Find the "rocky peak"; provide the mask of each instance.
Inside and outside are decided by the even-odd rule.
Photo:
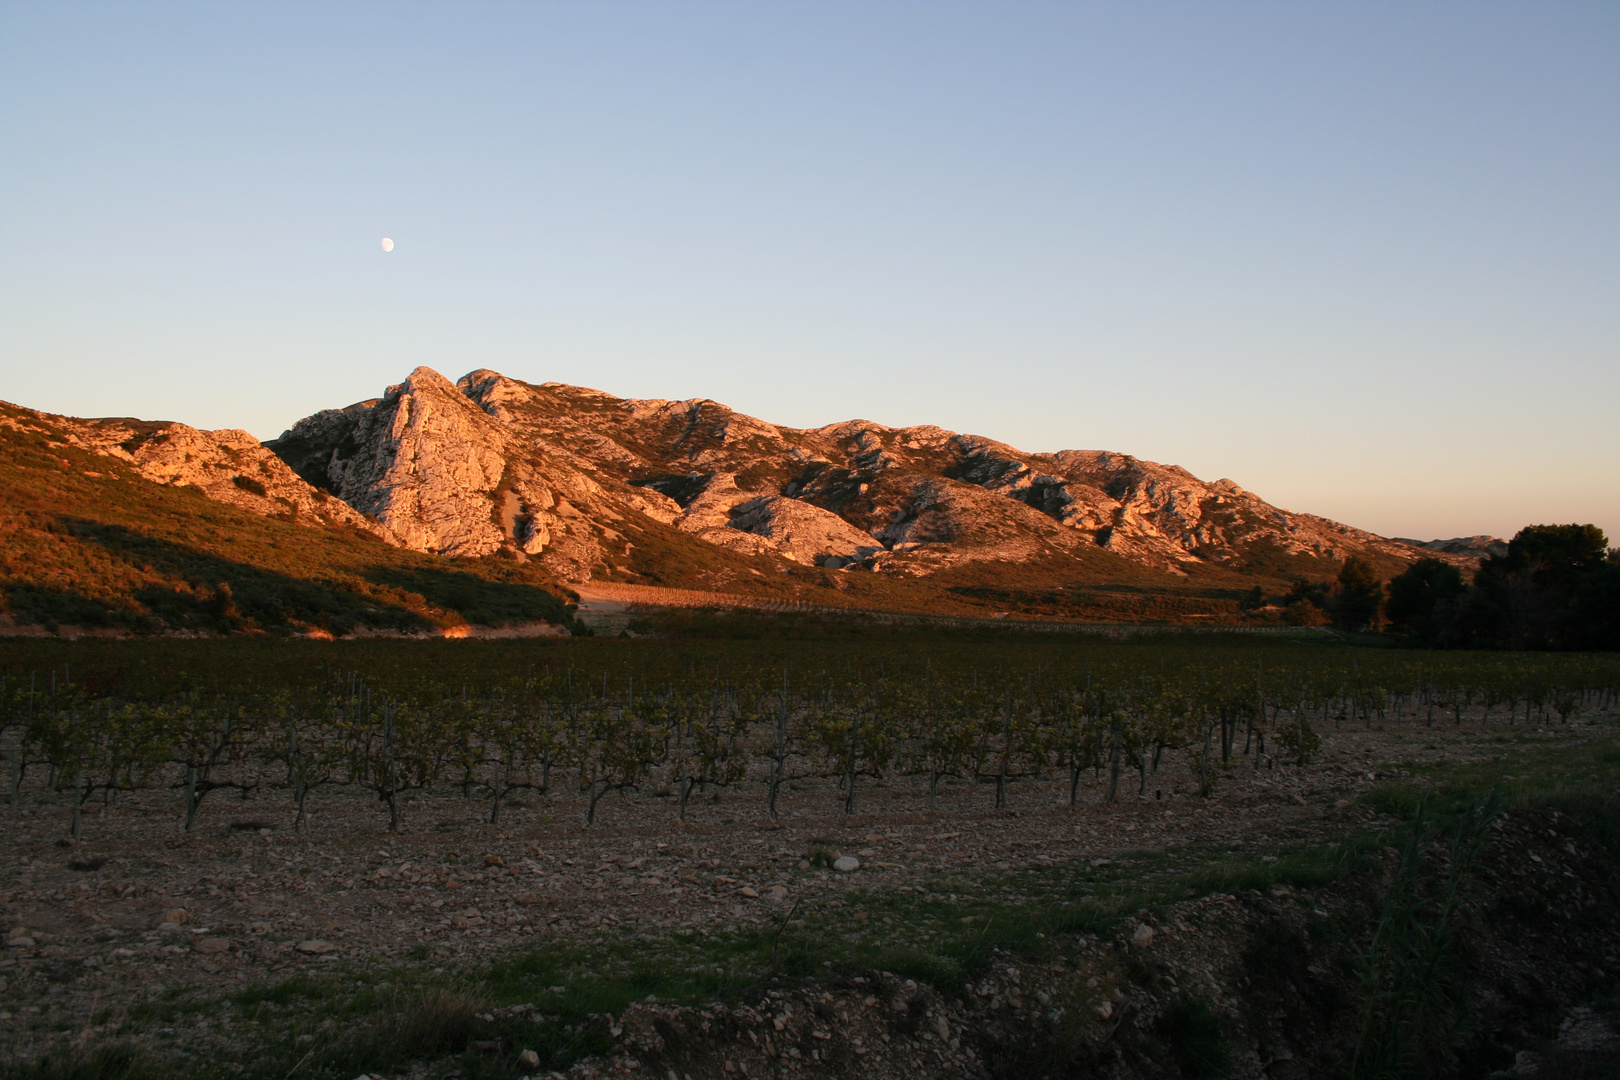
[[[1091,547],[1177,574],[1211,563],[1241,568],[1253,557],[1338,560],[1362,552],[1411,559],[1412,547],[1337,523],[1275,508],[1226,478],[1207,484],[1183,469],[1109,451],[1026,452],[993,440],[927,426],[896,429],[859,419],[803,431],[769,424],[711,400],[620,399],[601,391],[557,383],[529,384],[480,368],[453,383],[423,366],[378,401],[317,413],[269,444],[300,472],[383,522],[409,546],[450,554],[479,555],[501,551],[540,558],[564,577],[580,580],[629,556],[636,544],[624,530],[672,528],[734,553],[924,574],[969,560],[1014,562]]]
[[[507,470],[508,431],[447,380],[430,368],[419,367],[402,383],[389,387],[380,402],[366,410],[343,410],[350,426],[327,421],[327,438],[336,437],[322,465],[334,493],[355,508],[384,522],[408,547],[447,554],[485,554],[499,547],[504,538],[492,510],[492,495]],[[287,435],[269,445],[276,450]]]
[[[531,403],[535,398],[537,393],[533,388],[487,369],[479,369],[467,374],[457,381],[455,389],[494,418],[510,424],[515,418],[511,407]]]

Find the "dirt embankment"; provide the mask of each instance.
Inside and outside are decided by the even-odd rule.
[[[777,983],[753,1002],[700,1009],[638,1003],[613,1023],[619,1052],[574,1066],[572,1080],[611,1076],[944,1078],[1104,1077],[1108,1078],[1239,1077],[1305,1078],[1367,1075],[1380,1038],[1365,1033],[1365,951],[1399,870],[1401,856],[1391,849],[1376,854],[1374,873],[1316,889],[1273,888],[1202,896],[1155,914],[1144,910],[1110,936],[1087,935],[1073,953],[1044,959],[994,952],[978,974],[951,996],[888,972]],[[1555,809],[1510,813],[1491,824],[1488,845],[1468,873],[1464,900],[1449,926],[1430,925],[1452,942],[1433,985],[1384,988],[1401,995],[1400,1055],[1417,1074],[1435,1077],[1596,1077],[1620,1075],[1620,1023],[1601,1007],[1620,986],[1620,862]],[[1424,855],[1442,877],[1450,867],[1439,836]]]

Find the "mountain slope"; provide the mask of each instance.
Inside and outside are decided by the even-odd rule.
[[[1028,453],[988,439],[927,427],[895,429],[860,420],[805,431],[778,427],[710,401],[623,400],[594,390],[553,383],[531,385],[482,369],[453,383],[422,367],[381,398],[309,417],[269,444],[301,476],[378,519],[414,549],[478,556],[506,548],[536,557],[565,580],[585,580],[626,570],[624,520],[652,521],[732,551],[796,563],[922,577],[974,563],[1025,564],[1059,556],[1085,561],[1099,549],[1145,569],[1181,576],[1217,568],[1270,578],[1325,570],[1353,554],[1393,568],[1415,557],[1414,547],[1315,516],[1282,511],[1228,480],[1204,483],[1181,468],[1102,451]]]
[[[76,421],[0,403],[0,625],[10,630],[63,625],[142,633],[285,633],[321,635],[371,631],[466,635],[477,625],[525,624],[528,633],[572,624],[567,594],[542,568],[497,561],[455,563],[385,542],[392,534],[339,501],[312,490],[275,457],[239,433],[202,432],[179,425],[118,421]]]
[[[86,420],[55,416],[48,422],[70,444],[129,463],[143,478],[166,485],[197,488],[208,497],[257,514],[322,525],[342,525],[356,528],[392,543],[401,543],[386,527],[307,484],[248,432],[239,430],[202,431],[179,423],[121,418]]]
[[[0,488],[11,497],[0,586],[13,619],[72,621],[62,614],[87,597],[92,619],[151,629],[226,627],[300,632],[361,626],[436,627],[570,617],[557,600],[567,582],[611,581],[855,607],[1096,620],[1253,620],[1251,589],[1279,596],[1295,578],[1330,579],[1348,555],[1363,555],[1388,577],[1417,557],[1432,555],[1472,569],[1474,551],[1393,541],[1315,516],[1282,511],[1227,480],[1205,483],[1180,468],[1102,451],[1025,452],[992,440],[926,426],[896,429],[859,420],[807,430],[778,427],[707,400],[634,400],[558,383],[531,385],[480,369],[454,383],[423,367],[378,398],[315,414],[261,447],[246,434],[127,419],[83,420],[0,407]],[[155,562],[134,550],[160,541],[168,554]]]

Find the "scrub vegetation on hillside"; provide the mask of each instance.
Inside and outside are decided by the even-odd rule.
[[[356,529],[304,525],[293,519],[267,518],[209,500],[193,488],[160,485],[140,477],[119,460],[86,452],[36,431],[0,424],[0,613],[14,624],[63,625],[140,633],[347,633],[362,628],[429,633],[470,623],[495,624],[544,620],[569,626],[568,594],[540,568],[496,559],[451,561],[390,546]]]

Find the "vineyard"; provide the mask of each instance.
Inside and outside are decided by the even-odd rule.
[[[883,644],[600,642],[315,645],[265,642],[53,644],[11,644],[0,667],[0,734],[10,805],[34,796],[59,809],[63,831],[79,839],[92,801],[109,814],[134,795],[168,806],[187,832],[224,793],[283,808],[294,830],[305,831],[324,800],[340,790],[374,799],[380,821],[399,831],[409,794],[439,788],[482,803],[481,817],[493,825],[518,795],[571,791],[586,824],[595,824],[603,799],[657,790],[668,799],[666,812],[684,820],[692,795],[725,790],[775,818],[784,788],[813,780],[830,792],[824,812],[858,813],[874,780],[909,791],[915,810],[933,810],[943,781],[969,785],[986,810],[1005,807],[1010,789],[1026,780],[1064,780],[1072,804],[1085,777],[1092,801],[1143,795],[1169,759],[1198,795],[1211,795],[1232,768],[1275,770],[1307,765],[1325,733],[1342,730],[1564,724],[1611,709],[1620,690],[1620,661],[1613,656],[1415,652],[1253,642],[933,641],[920,638]]]

